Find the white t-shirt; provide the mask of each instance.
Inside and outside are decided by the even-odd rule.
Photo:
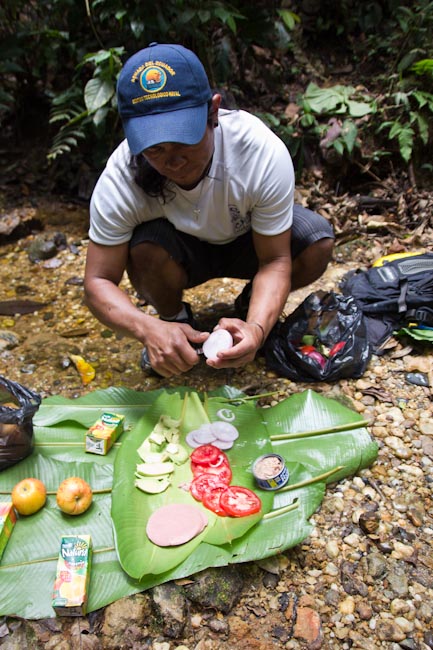
[[[128,242],[135,227],[143,222],[164,216],[179,230],[211,243],[222,244],[232,241],[252,228],[257,234],[276,235],[286,231],[292,225],[294,192],[294,174],[292,160],[284,143],[258,118],[244,111],[219,110],[219,127],[214,129],[215,149],[211,167],[207,175],[194,189],[187,191],[175,185],[169,185],[175,194],[173,198],[169,196],[165,204],[161,198],[150,197],[136,184],[130,164],[131,155],[125,139],[113,153],[97,183],[91,199],[89,237],[93,242],[104,245],[114,245]]]

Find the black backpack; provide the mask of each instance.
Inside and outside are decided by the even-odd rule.
[[[378,348],[394,331],[411,323],[415,323],[421,326],[433,327],[433,252],[422,254],[404,254],[396,258],[389,256],[382,259],[380,265],[374,266],[366,270],[359,270],[347,273],[340,284],[340,289],[344,295],[351,295],[359,305],[366,318],[369,337],[373,347]]]

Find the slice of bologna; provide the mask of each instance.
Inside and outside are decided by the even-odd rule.
[[[161,547],[181,545],[189,541],[199,534],[208,525],[208,519],[205,513],[192,504],[176,503],[165,505],[154,511],[147,521],[146,532],[150,541]]]

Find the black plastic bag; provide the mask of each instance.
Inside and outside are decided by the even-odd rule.
[[[304,381],[333,381],[343,378],[362,376],[370,360],[372,351],[368,338],[363,313],[353,298],[332,292],[319,291],[309,295],[299,307],[282,322],[278,322],[271,332],[264,346],[264,352],[267,366],[279,374],[293,380]]]
[[[33,451],[33,417],[41,402],[40,396],[27,388],[0,375],[0,471],[15,464],[27,457]]]

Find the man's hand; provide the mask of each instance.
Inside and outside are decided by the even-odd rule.
[[[199,332],[187,324],[164,321],[160,319],[153,319],[154,323],[150,324],[147,320],[146,335],[141,339],[146,347],[151,365],[154,371],[164,377],[169,377],[181,374],[188,371],[200,361],[197,351],[190,343],[201,345],[209,337],[209,332]]]
[[[207,364],[212,367],[218,369],[222,368],[241,367],[254,360],[257,352],[263,343],[264,336],[261,328],[255,323],[248,323],[239,319],[231,318],[223,318],[218,322],[218,327],[229,331],[233,338],[234,343],[232,348],[218,353],[218,359],[208,359]]]

